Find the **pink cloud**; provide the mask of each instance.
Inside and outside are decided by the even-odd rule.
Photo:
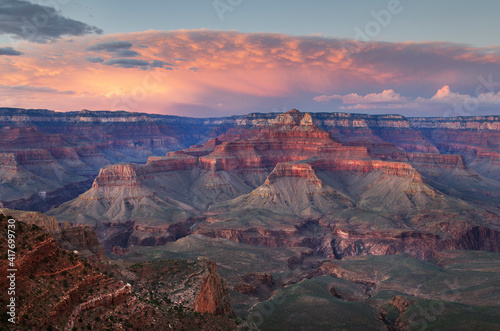
[[[381,93],[373,93],[362,96],[355,93],[344,95],[323,95],[312,98],[314,101],[326,103],[332,100],[341,100],[343,104],[348,106],[340,106],[339,108],[345,110],[374,110],[378,109],[389,110],[413,110],[424,109],[445,111],[452,108],[468,107],[470,113],[470,108],[474,107],[476,108],[480,105],[493,106],[500,105],[500,93],[489,92],[485,93],[481,93],[475,96],[453,92],[447,84],[441,88],[430,98],[419,97],[411,99],[402,96],[391,89],[385,90]]]
[[[332,100],[342,100],[344,109],[400,109],[414,105],[427,105],[444,104],[446,100],[459,99],[476,86],[478,76],[490,73],[500,78],[500,51],[493,49],[479,49],[444,43],[364,43],[313,36],[301,37],[281,34],[245,33],[203,30],[181,31],[156,31],[67,38],[46,44],[20,43],[16,48],[24,55],[0,58],[0,73],[3,84],[0,88],[0,106],[16,104],[21,107],[40,107],[60,110],[101,109],[122,109],[134,111],[196,116],[212,116],[233,114],[270,109],[285,100],[307,104],[314,98],[319,108]],[[473,97],[483,102],[497,104],[498,95],[490,90]],[[435,91],[447,85],[454,86],[458,93],[444,90],[432,97]]]
[[[489,92],[485,93],[483,92],[476,96],[474,96],[452,92],[449,86],[445,86],[438,91],[430,100],[432,102],[448,103],[459,102],[467,102],[471,103],[475,102],[479,103],[496,105],[494,104],[500,104],[500,93]]]
[[[385,90],[381,93],[373,93],[361,96],[356,93],[352,93],[347,95],[323,95],[315,97],[314,100],[318,102],[326,102],[337,99],[342,101],[345,104],[360,104],[383,103],[390,103],[405,102],[407,99],[394,91],[395,90],[389,89],[391,90]]]

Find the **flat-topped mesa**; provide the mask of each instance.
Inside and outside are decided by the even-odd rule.
[[[489,160],[493,162],[500,162],[500,154],[499,152],[487,151],[478,151],[477,154],[477,159],[480,160]]]
[[[341,160],[322,158],[324,159],[316,159],[310,162],[309,162],[314,170],[322,170],[338,172],[345,172],[345,171],[361,173],[369,173],[374,171],[378,171],[387,176],[401,177],[411,179],[415,182],[424,182],[416,169],[411,165],[407,163],[372,160]]]
[[[141,165],[133,164],[116,164],[105,167],[100,170],[99,174],[94,181],[92,188],[98,188],[108,186],[135,187],[142,186],[138,177],[138,173],[140,170]]]
[[[165,157],[149,157],[146,165],[128,163],[126,164],[118,164],[107,166],[101,169],[93,184],[93,188],[108,186],[126,186],[130,187],[135,186],[140,186],[140,182],[142,179],[151,178],[156,174],[169,171],[190,170],[196,167],[198,162],[198,158],[185,153],[182,151],[168,153]]]
[[[201,157],[199,156],[204,156],[210,154],[214,150],[216,146],[220,145],[223,142],[218,138],[212,138],[202,145],[194,145],[187,149],[183,150],[184,153],[194,156]],[[169,154],[168,152],[167,157]]]
[[[327,140],[331,142],[340,143],[332,137],[330,133],[319,128],[314,123],[312,117],[309,113],[302,113],[295,109],[286,113],[277,115],[275,118],[272,118],[254,121],[255,120],[241,121],[239,126],[229,130],[218,138],[222,141],[247,140],[259,137],[269,139],[276,138],[296,137],[323,140]]]
[[[57,163],[53,157],[47,150],[41,149],[28,149],[30,150],[17,151],[13,152],[15,156],[17,162],[21,165],[37,165],[41,163]]]
[[[199,158],[199,166],[203,169],[210,169],[215,171],[222,170],[233,170],[255,168],[265,168],[274,167],[276,164],[284,162],[301,161],[312,157],[323,156],[340,159],[353,158],[369,158],[367,149],[363,147],[347,147],[337,143],[329,139],[321,139],[301,138],[293,136],[286,136],[286,138],[277,139],[269,138],[268,139],[259,137],[255,139],[226,142],[217,146],[213,152],[208,155]]]
[[[298,177],[307,179],[310,182],[321,188],[323,185],[322,181],[317,177],[311,165],[303,163],[278,163],[274,169],[268,177],[265,182],[266,185],[270,185],[280,178],[285,177]]]
[[[198,162],[198,157],[190,155],[184,151],[178,151],[174,152],[170,152],[164,157],[149,157],[146,165],[145,170],[149,173],[157,173],[167,171],[186,170],[190,170],[196,167]]]
[[[473,117],[454,117],[450,118],[448,117],[418,118],[409,118],[412,127],[420,129],[440,129],[463,130],[492,131],[500,131],[500,116],[475,116]]]
[[[312,116],[308,113],[303,113],[296,109],[293,109],[287,112],[279,114],[275,113],[264,114],[260,113],[253,113],[248,115],[241,119],[237,120],[237,126],[259,126],[282,125],[313,125],[313,121]]]
[[[418,153],[406,153],[406,157],[411,164],[418,167],[434,168],[451,169],[467,169],[466,163],[462,155],[452,154],[440,154]]]

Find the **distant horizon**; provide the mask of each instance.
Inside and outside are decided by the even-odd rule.
[[[309,111],[296,108],[291,108],[285,111],[276,110],[274,111],[264,112],[256,111],[243,114],[237,114],[221,116],[214,116],[202,117],[177,115],[154,113],[149,113],[137,111],[117,110],[96,110],[86,109],[65,111],[45,108],[34,108],[12,107],[6,107],[0,106],[0,110],[5,109],[33,111],[47,111],[60,114],[71,113],[79,113],[87,111],[97,113],[124,113],[140,115],[175,117],[199,119],[210,119],[225,118],[238,117],[242,118],[254,114],[282,114],[295,109],[302,113],[319,114],[344,114],[364,116],[372,116],[376,117],[383,116],[400,116],[404,118],[447,118],[451,119],[456,118],[467,118],[490,117],[500,117],[500,114],[480,114],[465,116],[407,116],[396,113],[380,113],[374,114],[357,112],[335,111]]]

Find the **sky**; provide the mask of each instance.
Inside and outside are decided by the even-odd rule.
[[[500,115],[500,19],[500,2],[496,0],[463,1],[439,0],[273,0],[204,0],[182,1],[156,0],[135,1],[125,0],[0,0],[0,107],[41,108],[60,111],[97,110],[120,110],[199,117],[215,117],[259,112],[286,111],[293,108],[313,112],[397,113],[407,116],[455,116]]]

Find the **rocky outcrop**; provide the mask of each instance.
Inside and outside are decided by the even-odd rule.
[[[30,224],[37,225],[49,233],[54,239],[57,247],[70,251],[78,251],[81,256],[96,262],[104,261],[104,251],[98,239],[97,235],[93,229],[87,226],[71,226],[67,223],[58,224],[56,218],[37,212],[30,212],[7,209],[0,209],[0,213],[14,217],[17,220]]]
[[[456,239],[457,246],[461,249],[478,250],[484,250],[494,252],[500,252],[500,231],[485,227],[481,226],[473,226],[461,233],[460,237]]]
[[[397,177],[408,178],[418,182],[422,181],[421,176],[412,165],[406,163],[400,162],[372,161],[374,160],[347,160],[325,159],[318,160],[312,160],[311,165],[314,169],[341,172],[354,172],[362,174],[378,171],[384,175]]]
[[[179,302],[173,303],[163,295],[160,300],[152,296],[153,289],[140,282],[138,276],[130,271],[100,263],[98,269],[80,258],[79,254],[62,250],[56,247],[56,241],[39,226],[16,220],[16,323],[12,328],[16,330],[45,330],[50,329],[67,330],[91,328],[97,330],[109,328],[117,330],[127,328],[151,330],[182,329],[190,329],[194,325],[201,329],[213,330],[215,326],[225,329],[235,329],[235,323],[225,316],[201,315],[190,310]],[[194,277],[198,285],[191,288],[194,284],[188,279],[180,278],[178,274],[190,273],[190,263],[181,260],[172,265],[184,264],[184,268],[177,268],[176,272],[168,275],[166,283],[179,282],[188,285],[183,291],[197,293],[205,276],[207,280],[202,297],[209,301],[208,308],[214,302],[218,302],[214,312],[231,313],[229,294],[224,281],[217,273],[216,267],[206,261],[199,261],[197,267],[198,278]],[[0,262],[0,288],[3,292],[0,296],[0,303],[5,306],[10,300],[6,290],[10,285],[7,276],[9,260],[5,259]],[[114,273],[135,276],[136,285],[132,286],[115,278]],[[7,219],[0,212],[0,227],[7,228]],[[1,240],[0,247],[2,251],[7,251],[7,240]],[[144,292],[150,295],[147,300],[139,295]],[[151,275],[157,282],[159,273]],[[41,225],[51,225],[49,220]],[[146,326],[144,320],[149,320]]]
[[[130,284],[126,284],[111,293],[103,294],[96,297],[90,300],[80,304],[75,308],[69,318],[66,330],[72,330],[74,326],[76,318],[86,311],[100,307],[116,306],[122,301],[131,296],[132,292],[131,286]]]
[[[322,187],[322,182],[317,177],[310,164],[306,164],[284,163],[280,163],[276,165],[276,166],[268,177],[265,182],[266,185],[270,185],[274,183],[278,178],[287,177],[298,177],[307,179],[311,184],[319,186],[317,187]]]
[[[92,188],[96,188],[108,186],[130,186],[128,187],[140,186],[136,169],[140,169],[140,166],[133,164],[118,164],[109,166],[100,170],[99,174],[94,181]]]
[[[232,310],[229,291],[226,281],[219,275],[216,264],[212,261],[208,260],[203,260],[206,266],[206,270],[203,276],[200,290],[195,299],[194,310],[203,313],[218,315],[229,315],[234,314]]]
[[[113,280],[106,282],[104,275],[95,273],[90,265],[78,258],[74,253],[61,250],[57,247],[59,242],[43,231],[44,226],[54,232],[57,226],[52,219],[42,219],[38,224],[34,222],[34,215],[28,215],[27,220],[33,222],[25,223],[20,214],[13,216],[12,211],[8,211],[11,216],[16,217],[16,243],[17,247],[16,262],[16,288],[18,313],[17,314],[17,323],[27,329],[45,329],[51,325],[56,325],[67,318],[75,305],[87,295],[89,289],[97,290],[99,288],[104,290],[104,285],[111,287],[118,281]],[[2,265],[2,279],[7,279],[3,273],[7,268],[7,259]],[[5,282],[1,281],[0,288],[4,288]],[[5,296],[0,296],[0,301],[4,302]],[[2,219],[2,228],[6,221]]]
[[[451,240],[444,240],[432,233],[425,233],[414,231],[409,231],[393,234],[381,232],[375,233],[368,233],[359,235],[351,234],[347,235],[339,230],[336,237],[332,242],[332,247],[335,258],[340,259],[346,256],[375,255],[393,255],[399,253],[405,253],[419,259],[426,259],[431,258],[434,252],[443,250],[458,249],[458,245]]]
[[[149,172],[156,173],[161,172],[181,170],[190,170],[196,167],[198,162],[198,158],[189,154],[183,151],[173,152],[167,153],[166,157],[149,157],[147,163]]]
[[[410,306],[416,302],[406,297],[397,295],[399,296],[397,296],[393,297],[390,302],[390,304],[396,307],[399,311],[401,313],[405,312],[406,308]]]
[[[103,247],[99,241],[96,233],[90,226],[71,226],[67,223],[63,223],[61,227],[61,235],[62,239],[59,245],[62,248],[68,250],[78,251],[81,256],[96,261],[104,261],[104,252]]]

